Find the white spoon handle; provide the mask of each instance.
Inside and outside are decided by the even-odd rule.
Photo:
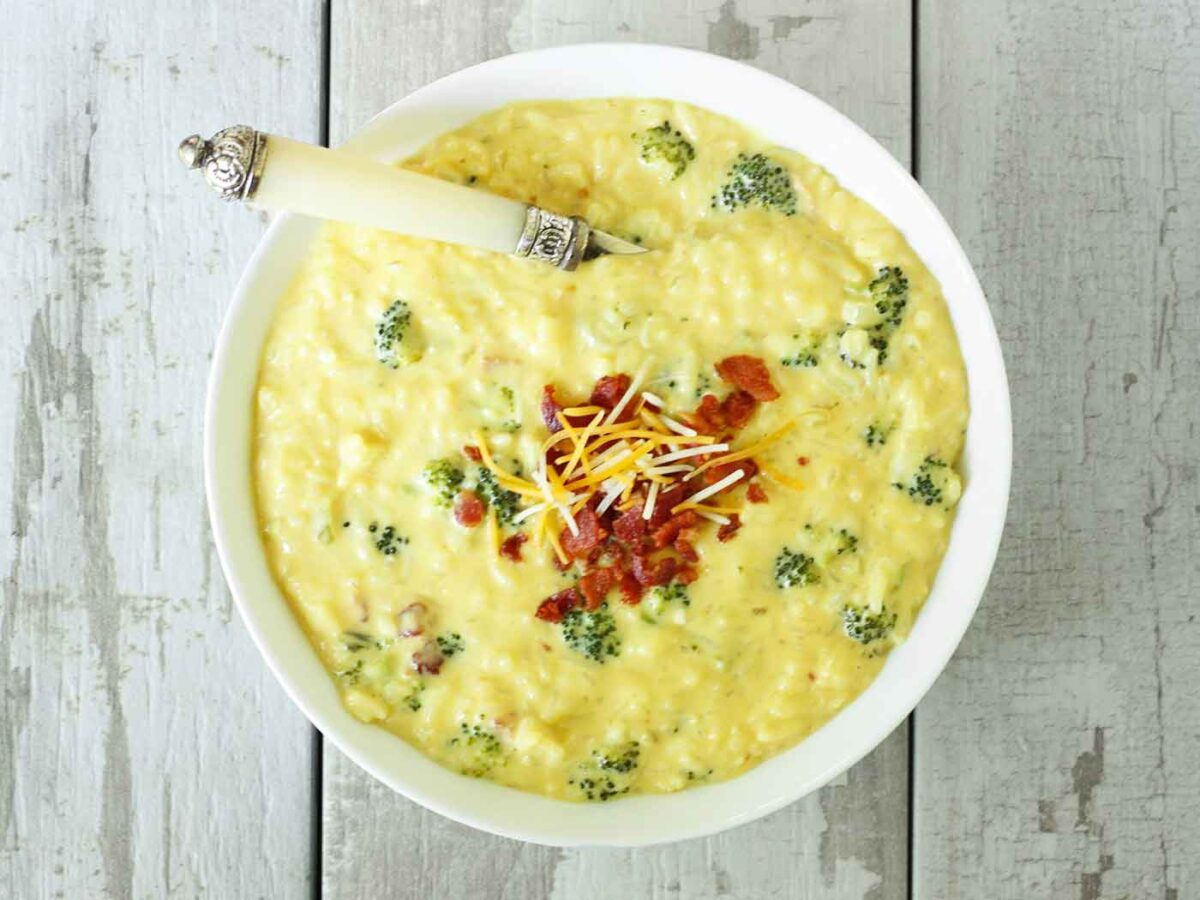
[[[285,210],[496,251],[543,262],[570,272],[584,260],[603,255],[638,255],[647,249],[594,229],[583,220],[392,166],[344,151],[327,149],[260,132],[242,124],[220,130],[206,141],[199,134],[188,137],[179,146],[179,156],[189,168],[202,170],[205,180],[225,200],[243,200],[255,206],[278,211]]]
[[[287,210],[321,218],[380,228],[410,235],[513,254],[526,223],[526,204],[361,157],[268,134],[265,159],[256,189],[247,199],[254,206],[275,211]]]

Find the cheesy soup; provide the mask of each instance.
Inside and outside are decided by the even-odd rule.
[[[854,700],[913,626],[945,550],[962,482],[956,468],[968,415],[965,369],[939,286],[896,228],[818,166],[713,113],[673,102],[617,99],[511,104],[441,137],[403,164],[417,171],[568,213],[652,250],[639,256],[591,260],[572,273],[505,256],[339,224],[325,227],[280,307],[260,364],[253,461],[261,529],[272,570],[353,715],[394,733],[451,770],[562,799],[599,802],[639,792],[667,792],[734,776],[797,743]]]

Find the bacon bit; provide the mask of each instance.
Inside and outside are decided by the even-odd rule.
[[[621,595],[622,602],[628,605],[636,605],[640,603],[643,597],[644,591],[644,587],[632,573],[623,573],[620,578],[618,585]]]
[[[683,559],[689,562],[696,562],[700,559],[690,540],[681,536],[674,541],[673,546]]]
[[[445,658],[436,641],[428,640],[412,656],[412,664],[417,673],[424,674],[438,674],[444,662]]]
[[[465,527],[472,528],[476,527],[482,522],[486,507],[479,495],[474,490],[463,490],[458,495],[454,508],[454,516],[457,523]]]
[[[800,466],[807,466],[811,460],[807,456],[797,456],[797,461]]]
[[[611,568],[602,568],[592,570],[580,578],[578,588],[584,599],[584,608],[588,611],[593,611],[598,608],[605,598],[607,594],[617,581],[617,576]]]
[[[704,433],[715,434],[725,427],[724,415],[722,411],[721,404],[717,397],[712,394],[705,394],[696,410],[691,415],[691,424],[699,431]]]
[[[753,482],[748,485],[747,493],[747,497],[750,502],[758,504],[768,502],[768,495],[758,482]]]
[[[698,572],[691,566],[686,565],[681,567],[676,574],[676,579],[685,585],[693,583],[699,576]]]
[[[651,528],[658,528],[671,518],[671,510],[685,499],[688,490],[687,486],[680,484],[659,493],[653,513],[648,523]]]
[[[700,519],[693,510],[684,510],[672,517],[653,532],[650,537],[651,546],[657,549],[662,549],[672,544],[680,534],[682,529],[694,526]]]
[[[622,373],[615,375],[605,375],[597,381],[590,395],[589,402],[594,405],[603,407],[610,410],[617,404],[627,391],[631,383],[631,376]]]
[[[518,532],[505,539],[502,543],[499,550],[500,555],[513,561],[518,562],[522,561],[521,547],[528,539],[526,534],[522,532]]]
[[[672,557],[663,557],[655,561],[651,561],[643,555],[635,554],[632,559],[632,572],[634,577],[642,586],[655,586],[669,583],[678,570],[678,562]]]
[[[758,402],[753,395],[743,390],[737,390],[727,396],[721,404],[721,414],[730,428],[741,428],[748,422],[757,408]]]
[[[403,638],[421,635],[424,631],[425,617],[427,609],[424,603],[414,602],[403,609],[397,614],[398,630],[398,636]]]
[[[474,445],[463,445],[462,452],[466,457],[474,462],[482,462],[482,455],[480,449]]]
[[[721,526],[718,530],[717,536],[718,540],[723,543],[729,541],[734,537],[741,526],[740,518],[738,514],[734,513],[729,516],[729,523]]]
[[[547,598],[539,605],[535,614],[541,620],[553,623],[561,622],[566,613],[580,604],[580,596],[576,588],[572,587],[558,592]]]
[[[763,402],[770,402],[781,396],[772,383],[769,373],[762,359],[746,355],[734,355],[726,358],[717,363],[715,367],[718,375],[726,382],[749,393],[754,399]]]
[[[560,542],[565,552],[571,557],[576,558],[584,556],[601,545],[607,538],[609,533],[603,522],[589,505],[574,516],[579,532],[576,536],[566,528],[561,531]]]
[[[642,517],[643,505],[639,502],[614,520],[612,527],[614,533],[619,540],[633,547],[638,546],[646,533],[647,521]]]
[[[543,420],[548,430],[552,433],[558,433],[563,427],[557,416],[565,407],[557,401],[555,394],[555,387],[551,385],[545,385],[540,409]]]
[[[742,481],[747,481],[758,474],[758,466],[753,460],[747,459],[713,467],[703,473],[704,483],[708,485],[714,484],[736,471],[741,470],[745,472]]]

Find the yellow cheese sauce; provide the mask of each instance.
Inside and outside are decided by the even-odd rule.
[[[911,630],[945,550],[961,485],[956,470],[968,414],[964,365],[939,286],[895,227],[818,166],[711,112],[668,101],[616,99],[508,105],[436,140],[404,164],[412,169],[572,214],[653,250],[640,256],[592,260],[572,274],[500,255],[338,224],[324,227],[280,308],[260,364],[253,460],[262,537],[276,578],[354,715],[384,727],[449,768],[557,798],[600,801],[627,793],[671,791],[736,775],[799,742],[852,701],[877,675],[889,649]],[[537,501],[523,496],[506,511],[462,448],[483,439],[504,469],[530,473],[549,433],[538,409],[545,384],[566,400],[586,399],[595,380],[609,373],[638,373],[676,419],[695,409],[704,393],[728,394],[713,365],[734,353],[762,358],[781,397],[761,405],[733,442],[736,450],[791,422],[788,434],[755,457],[772,475],[755,478],[769,502],[748,503],[742,485],[718,499],[738,507],[742,526],[732,541],[717,541],[715,523],[698,526],[696,581],[648,591],[640,605],[627,605],[614,590],[601,611],[558,624],[535,617],[539,602],[574,583],[580,571],[559,572],[549,540],[535,541],[536,516],[515,525],[495,522]],[[480,527],[459,526],[448,503],[456,490],[474,487],[494,503]],[[519,563],[499,555],[496,543],[520,530],[528,535]],[[433,653],[441,670],[420,672],[413,657]]]

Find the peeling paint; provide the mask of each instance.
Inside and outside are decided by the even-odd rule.
[[[1052,833],[1056,831],[1057,827],[1054,802],[1050,800],[1038,800],[1038,817],[1039,831],[1043,833]]]
[[[768,21],[772,29],[771,36],[772,40],[786,40],[793,32],[806,26],[814,20],[813,16],[778,15],[769,17]]]
[[[1076,825],[1085,827],[1092,825],[1093,792],[1103,779],[1104,771],[1104,729],[1096,726],[1093,730],[1093,745],[1091,751],[1086,751],[1078,756],[1072,768],[1072,776],[1073,790],[1078,799]]]
[[[709,23],[708,29],[707,48],[711,52],[739,60],[755,59],[759,53],[759,29],[738,17],[736,3],[732,0],[726,0],[720,8],[717,21]]]

